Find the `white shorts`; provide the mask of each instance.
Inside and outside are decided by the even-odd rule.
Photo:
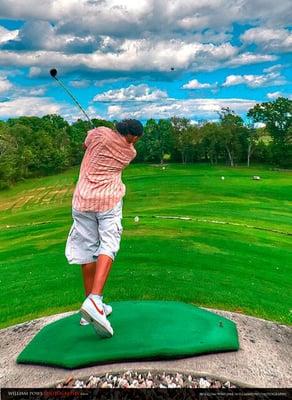
[[[109,210],[102,212],[80,211],[72,209],[72,216],[74,221],[69,233],[66,245],[65,254],[67,259],[70,264],[84,264],[96,261],[97,258],[100,254],[107,255],[114,260],[120,246],[121,235],[123,230],[121,222],[122,218],[122,199],[115,207]]]

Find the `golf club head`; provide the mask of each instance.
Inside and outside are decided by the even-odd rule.
[[[56,78],[57,74],[57,69],[54,68],[50,70],[50,75],[54,78]]]

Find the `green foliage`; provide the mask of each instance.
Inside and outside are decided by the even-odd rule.
[[[212,164],[225,163],[231,166],[241,163],[245,163],[250,166],[251,161],[263,162],[286,168],[292,168],[292,101],[281,97],[273,102],[258,104],[248,111],[247,116],[253,123],[245,124],[242,118],[228,108],[220,109],[218,122],[202,122],[195,124],[186,118],[174,117],[170,119],[150,119],[146,122],[143,137],[136,143],[137,156],[134,162],[147,162],[162,163],[166,161],[187,163],[192,162],[206,162]],[[0,189],[6,188],[17,181],[30,177],[47,175],[63,171],[72,166],[80,165],[84,154],[83,143],[88,131],[93,128],[89,121],[80,119],[70,125],[61,116],[53,114],[41,117],[26,117],[12,118],[6,121],[0,121]],[[95,126],[106,126],[110,128],[114,128],[116,121],[108,121],[100,119],[91,119]],[[266,128],[255,128],[254,122],[262,122],[266,124]]]
[[[141,139],[137,143],[137,150],[143,160],[143,161],[147,161],[158,162],[163,163],[165,153],[166,154],[171,153],[173,145],[172,144],[172,123],[168,120],[160,120],[157,122],[153,119],[147,120],[144,130],[144,134]]]
[[[247,115],[255,122],[261,122],[266,124],[266,128],[273,138],[272,153],[273,152],[272,162],[283,167],[292,167],[292,101],[287,98],[279,97],[275,101],[258,104],[249,111]]]
[[[292,101],[286,98],[280,97],[275,100],[276,101],[258,104],[251,109],[248,113],[248,117],[252,118],[256,122],[260,122],[265,123],[268,130],[272,136],[275,142],[282,144],[289,142],[291,139],[292,113]]]

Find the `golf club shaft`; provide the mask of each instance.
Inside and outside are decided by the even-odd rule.
[[[54,77],[53,77],[61,86],[74,101],[86,117],[90,123],[93,128],[95,128],[94,124],[93,123],[89,117],[83,109],[77,100],[72,94],[58,78]]]

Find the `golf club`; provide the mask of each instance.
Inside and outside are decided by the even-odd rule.
[[[93,128],[95,128],[94,124],[93,123],[89,117],[81,106],[77,100],[73,95],[65,86],[57,77],[57,69],[53,68],[54,69],[50,69],[50,71],[49,71],[52,78],[54,78],[59,84],[67,93],[74,101],[86,117],[90,123]]]

